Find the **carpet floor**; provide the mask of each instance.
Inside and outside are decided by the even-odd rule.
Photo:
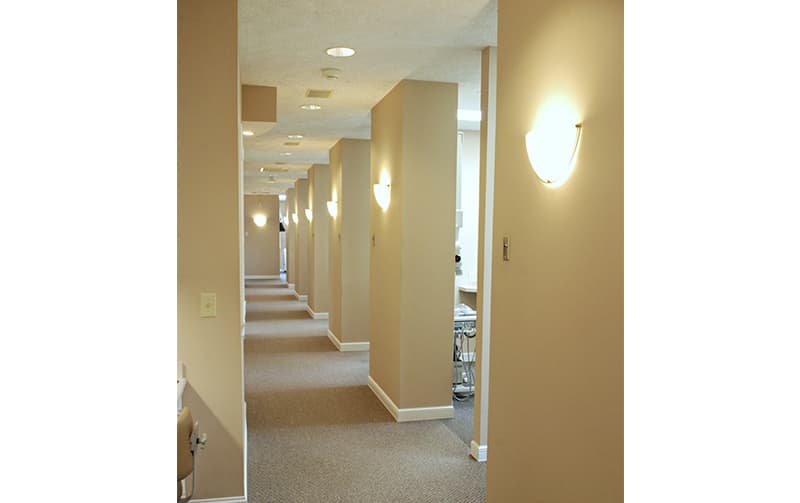
[[[255,503],[347,502],[352,503],[443,503],[448,502],[471,503],[485,502],[485,465],[469,458],[463,432],[454,432],[452,421],[396,422],[367,386],[369,352],[338,352],[327,337],[327,320],[312,320],[305,311],[305,304],[297,301],[285,283],[279,280],[248,280],[246,284],[247,316],[245,347],[245,391],[247,406],[248,445],[248,501]]]

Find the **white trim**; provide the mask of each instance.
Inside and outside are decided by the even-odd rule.
[[[317,313],[312,310],[310,306],[306,305],[306,310],[310,316],[314,319],[328,319],[330,313],[324,312]]]
[[[294,294],[297,300],[302,302],[307,301],[308,297],[307,295],[302,295],[298,294],[295,290]]]
[[[479,363],[480,370],[477,379],[477,392],[479,399],[474,405],[478,407],[480,425],[478,433],[479,446],[488,447],[488,424],[490,365],[490,352],[492,297],[493,228],[495,191],[494,186],[495,170],[496,114],[497,92],[497,47],[489,47],[488,52],[488,69],[487,110],[485,123],[486,131],[486,167],[483,245],[483,275],[481,285],[481,291],[477,294],[482,297],[482,312],[478,313],[481,318],[481,325]]]
[[[245,280],[254,279],[281,279],[279,275],[245,275]]]
[[[487,459],[487,449],[488,449],[486,445],[479,445],[472,439],[470,447],[470,454],[476,461],[481,462],[485,462]]]
[[[288,288],[293,291],[294,291],[295,284],[293,283],[287,283]]]
[[[346,342],[342,343],[329,328],[327,331],[328,337],[337,349],[342,352],[359,351],[369,351],[369,342]]]
[[[452,405],[446,406],[427,407],[407,408],[399,409],[390,398],[374,380],[371,376],[368,376],[368,385],[373,392],[393,416],[397,422],[401,422],[442,419],[449,419],[454,417],[454,409]]]
[[[247,503],[247,500],[245,496],[236,496],[234,497],[215,498],[207,499],[194,499],[190,500],[194,503]]]

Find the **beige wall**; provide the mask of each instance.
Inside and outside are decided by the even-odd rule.
[[[208,444],[197,467],[196,498],[240,497],[244,492],[241,317],[240,308],[240,211],[239,134],[237,46],[237,2],[218,2],[211,0],[178,0],[178,33],[177,214],[177,356],[185,365],[188,384],[183,400],[199,422],[200,430],[208,435]],[[217,317],[200,318],[200,292],[215,292]]]
[[[297,238],[297,226],[292,219],[292,215],[297,209],[295,202],[294,188],[286,190],[286,278],[286,282],[290,284],[294,284],[297,273],[296,269],[297,265],[297,261],[295,258],[295,245]]]
[[[269,86],[241,85],[242,121],[251,122],[262,122],[273,123],[277,122],[277,88]]]
[[[328,313],[330,292],[329,291],[329,256],[328,252],[329,230],[329,216],[326,203],[329,199],[330,183],[330,171],[328,165],[315,164],[308,170],[308,200],[313,212],[313,220],[309,227],[308,235],[309,257],[309,290],[308,305],[314,313]]]
[[[370,355],[370,371],[372,376],[399,408],[451,406],[452,348],[456,167],[456,133],[457,84],[414,81],[401,81],[372,111],[371,183],[378,183],[382,172],[391,177],[391,204],[384,212],[371,197],[371,228],[375,241],[370,257]]]
[[[328,330],[341,340],[342,329],[341,325],[342,282],[341,225],[343,216],[342,205],[342,170],[341,149],[342,139],[329,150],[330,187],[329,191],[333,200],[337,200],[338,214],[335,218],[330,218],[329,233],[329,306]]]
[[[500,253],[493,256],[492,323],[489,426],[490,460],[487,466],[487,501],[623,502],[623,1],[535,0],[500,0],[498,23],[498,80],[494,249],[500,249],[503,235],[511,237],[511,262],[503,262]],[[524,138],[543,103],[558,93],[575,105],[583,122],[582,140],[575,171],[562,187],[553,189],[539,182],[527,159]]]
[[[280,271],[279,229],[280,221],[278,195],[245,195],[244,200],[245,260],[245,275],[279,275]],[[267,216],[267,224],[263,227],[258,227],[253,220],[253,215],[261,213]]]
[[[296,265],[295,270],[295,290],[298,295],[308,295],[309,289],[309,264],[308,259],[309,223],[305,215],[305,209],[308,208],[308,179],[297,179],[294,186],[295,203],[296,211],[298,218],[298,223],[295,227],[295,261]]]
[[[335,194],[339,202],[339,212],[336,219],[331,219],[329,242],[330,264],[330,305],[329,328],[341,342],[369,342],[369,314],[369,276],[370,242],[369,226],[371,190],[370,179],[370,142],[366,140],[342,139],[330,150],[331,194]]]

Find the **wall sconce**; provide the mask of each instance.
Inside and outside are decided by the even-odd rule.
[[[391,186],[387,183],[379,183],[373,185],[373,190],[375,199],[378,205],[384,210],[388,208],[390,201],[390,192]]]
[[[338,213],[338,202],[333,200],[331,200],[326,203],[328,211],[331,217],[335,219]]]
[[[263,227],[266,225],[267,221],[267,217],[265,214],[259,213],[254,215],[253,216],[253,221],[257,227]]]
[[[576,124],[572,131],[561,129],[560,131],[538,128],[526,134],[526,147],[529,161],[533,169],[542,182],[553,187],[561,186],[569,176],[574,168],[582,130],[582,124]]]
[[[311,209],[310,208],[306,208],[305,211],[305,215],[308,221],[311,222],[312,222],[312,220],[313,214]]]
[[[298,224],[299,222],[298,216],[296,212],[292,214],[292,219],[294,223],[294,224]]]
[[[568,97],[556,95],[550,97],[540,104],[532,129],[524,136],[528,158],[533,170],[541,181],[549,187],[559,187],[567,180],[575,166],[582,130],[582,126],[579,113]]]

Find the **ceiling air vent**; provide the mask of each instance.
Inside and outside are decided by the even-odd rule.
[[[333,90],[309,89],[306,92],[305,96],[309,98],[326,99],[330,97],[333,92]]]

